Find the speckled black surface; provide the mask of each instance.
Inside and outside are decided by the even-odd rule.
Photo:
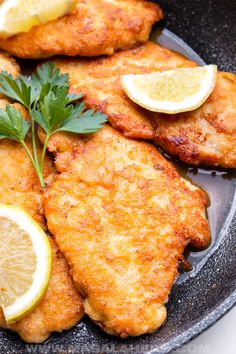
[[[165,12],[165,26],[175,33],[185,41],[208,63],[218,64],[220,69],[223,70],[236,72],[236,0],[188,0],[184,1],[180,0],[160,0],[156,1],[161,5]]]
[[[112,338],[106,335],[86,318],[82,323],[72,330],[59,335],[55,335],[48,341],[42,345],[36,346],[27,346],[20,341],[16,335],[4,331],[0,333],[0,354],[53,353],[73,353],[77,354],[90,353],[120,353],[161,354],[168,353],[173,349],[178,347],[198,334],[213,323],[236,303],[236,218],[235,211],[236,199],[232,196],[231,212],[223,224],[222,236],[219,240],[216,248],[212,250],[211,255],[198,271],[185,278],[183,282],[175,284],[168,305],[168,320],[158,333],[124,341]],[[185,1],[179,0],[167,1],[161,0],[160,2],[166,13],[166,19],[165,26],[174,32],[187,42],[207,63],[216,63],[224,70],[236,71],[236,0],[223,1],[217,0],[204,0]],[[222,205],[225,199],[222,194]]]

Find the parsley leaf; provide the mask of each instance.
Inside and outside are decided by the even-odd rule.
[[[32,74],[31,78],[32,82],[32,85],[34,89],[34,101],[39,100],[43,100],[48,93],[56,88],[61,87],[68,87],[69,83],[69,78],[68,74],[60,74],[60,70],[55,68],[53,63],[45,63],[47,64],[42,64],[37,70],[37,74]]]
[[[39,80],[42,85],[48,84],[52,87],[57,86],[61,87],[62,86],[68,87],[69,85],[69,75],[67,74],[61,74],[59,68],[55,68],[54,63],[50,62],[49,63],[45,63],[40,66],[37,70],[37,76]]]
[[[9,98],[15,101],[17,101],[29,109],[29,108],[31,104],[31,87],[29,83],[28,82],[27,77],[25,77],[19,76],[15,81],[11,74],[6,73],[8,72],[3,72],[1,73],[0,74],[0,92]]]
[[[82,94],[68,94],[69,99],[69,103],[72,103],[81,99],[84,95]]]
[[[80,115],[79,114],[76,118],[73,116],[63,122],[61,126],[56,130],[59,131],[64,131],[74,133],[82,134],[86,134],[93,133],[103,128],[103,124],[107,121],[107,116],[98,112],[93,111],[95,110],[89,110]]]
[[[40,99],[42,100],[49,92],[55,88],[60,87],[68,87],[69,83],[69,76],[66,74],[60,74],[60,69],[55,69],[53,63],[42,64],[37,70],[37,73],[32,75],[31,77],[23,76],[21,75],[15,80],[12,75],[5,72],[0,73],[0,92],[6,96],[24,105],[28,109],[30,109],[34,103]],[[74,100],[78,98],[72,99]]]
[[[68,88],[64,87],[58,87],[55,92],[51,91],[46,95],[40,107],[42,117],[40,121],[37,121],[40,126],[45,130],[47,134],[51,134],[54,128],[62,124],[62,122],[69,118],[72,114],[74,109],[74,105],[68,105],[69,100],[68,97]],[[43,126],[41,123],[43,118]]]
[[[25,138],[29,130],[30,126],[30,125],[24,118],[20,110],[16,110],[13,106],[7,104],[6,109],[7,110],[0,109],[0,139],[7,138],[18,141],[23,141]]]
[[[51,136],[57,132],[63,131],[81,134],[93,133],[102,128],[107,119],[106,115],[92,110],[86,111],[84,103],[77,103],[83,96],[83,94],[69,94],[69,78],[68,74],[61,74],[59,69],[54,67],[54,63],[47,63],[41,65],[34,74],[29,77],[20,75],[16,80],[6,72],[0,73],[0,92],[10,99],[18,102],[25,106],[32,118],[31,124],[24,120],[21,112],[8,104],[6,110],[0,109],[0,139],[7,138],[21,142],[31,160],[43,188],[45,185],[43,178],[43,168],[47,144]],[[35,124],[37,123],[46,133],[46,137],[41,156],[40,161],[38,160]],[[30,127],[31,126],[33,155],[24,141]]]

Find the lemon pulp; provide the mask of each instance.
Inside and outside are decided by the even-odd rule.
[[[141,106],[151,111],[171,114],[193,110],[202,105],[212,92],[215,85],[217,74],[217,66],[213,65],[208,65],[208,66],[192,68],[183,68],[171,70],[163,72],[157,72],[148,74],[128,75],[124,75],[121,79],[123,87],[130,99]]]
[[[51,248],[47,237],[38,224],[33,220],[29,214],[17,207],[0,204],[0,307],[2,307],[5,319],[7,323],[15,322],[32,310],[43,297],[47,289],[49,283],[51,271]]]
[[[0,6],[0,37],[6,38],[22,32],[28,32],[32,27],[55,19],[69,13],[73,11],[76,5],[77,0],[46,0],[4,0]]]

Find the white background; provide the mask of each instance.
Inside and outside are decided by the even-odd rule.
[[[209,329],[195,339],[190,342],[185,346],[179,349],[171,354],[236,354],[236,306],[230,312]]]

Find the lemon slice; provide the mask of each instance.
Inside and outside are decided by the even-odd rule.
[[[0,204],[0,307],[2,307],[5,319],[7,323],[12,323],[20,319],[34,308],[42,298],[46,291],[49,283],[51,271],[51,248],[47,236],[36,222],[24,211],[17,207]]]
[[[75,7],[78,0],[34,0],[3,0],[0,6],[0,36],[4,38],[14,35],[21,32],[26,32],[30,30],[33,26],[41,24],[55,19],[73,11]]]
[[[216,82],[217,72],[217,65],[207,65],[207,66],[192,68],[183,68],[166,71],[161,73],[157,72],[148,74],[138,75],[126,75],[122,76],[121,81],[124,89],[130,99],[139,105],[151,111],[171,114],[194,110],[201,106],[213,91]]]

